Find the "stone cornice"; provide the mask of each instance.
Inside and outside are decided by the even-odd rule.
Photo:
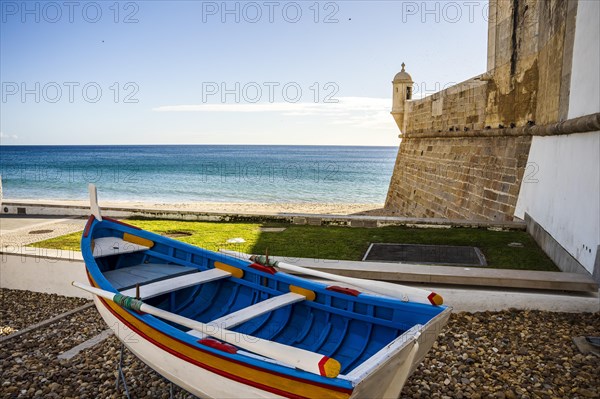
[[[460,131],[428,132],[409,132],[398,136],[403,139],[422,138],[456,138],[479,137],[519,136],[544,136],[561,135],[579,133],[584,133],[594,131],[600,131],[600,113],[596,113],[546,125],[538,125],[509,128],[481,129],[480,130]]]

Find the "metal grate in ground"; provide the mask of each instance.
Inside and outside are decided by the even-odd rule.
[[[483,254],[477,247],[462,246],[429,245],[407,244],[379,243],[372,243],[363,257],[363,261],[405,262],[410,263],[450,265],[487,266],[487,263]]]

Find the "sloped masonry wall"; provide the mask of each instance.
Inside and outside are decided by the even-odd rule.
[[[531,143],[531,136],[474,136],[470,137],[406,137],[401,143],[391,183],[386,200],[386,209],[394,215],[412,215],[418,217],[437,217],[476,220],[508,221],[512,219],[521,182],[526,171],[527,157]],[[526,177],[535,172],[527,170]]]

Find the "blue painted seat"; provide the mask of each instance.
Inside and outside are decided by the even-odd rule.
[[[104,277],[117,289],[122,290],[136,286],[136,284],[147,284],[167,279],[192,273],[198,272],[198,268],[177,265],[165,264],[153,264],[149,263],[139,265],[131,266],[105,272]]]

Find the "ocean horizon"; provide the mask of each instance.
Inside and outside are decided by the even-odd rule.
[[[384,202],[393,169],[398,147],[362,146],[253,145],[70,145],[0,146],[0,169],[3,185],[3,197],[9,199],[31,199],[78,200],[87,198],[87,183],[96,183],[102,199],[118,201],[158,201],[168,203],[203,202],[311,203],[351,203],[380,204]]]

